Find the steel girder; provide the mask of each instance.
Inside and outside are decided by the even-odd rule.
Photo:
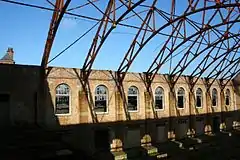
[[[121,0],[120,1],[124,6],[129,7],[125,12],[121,14],[119,18],[116,20],[115,21],[116,11],[115,13],[116,9],[115,1],[117,0],[110,0],[101,20],[94,38],[93,37],[93,41],[89,50],[86,58],[82,68],[81,77],[84,82],[84,84],[86,84],[88,80],[92,66],[97,55],[105,41],[112,31],[113,31],[123,18],[127,16],[130,12],[134,12],[136,14],[134,11],[134,7],[135,8],[143,2],[146,0],[141,0],[136,3],[132,5],[131,6],[130,3],[132,1],[127,1],[129,2],[125,3]],[[109,20],[111,19],[109,17],[112,15],[113,16],[113,20]],[[110,28],[109,25],[109,24],[111,24]],[[130,4],[129,5],[125,5],[128,4]],[[112,23],[109,22],[112,21]]]
[[[211,50],[205,56],[206,60],[207,59],[210,57],[211,57],[213,62],[217,60],[219,58],[221,58],[224,54],[222,54],[222,56],[218,56],[219,52],[213,57],[211,54],[216,48],[219,43],[220,45],[220,46],[225,42],[223,41],[228,41],[228,40],[239,36],[239,34],[237,34],[233,36],[228,36],[226,39],[224,34],[222,37],[219,37],[219,41],[210,44],[205,48],[201,50],[202,51],[196,50],[199,52],[194,53],[191,51],[190,50],[194,45],[195,44],[191,45],[191,46],[184,55],[170,74],[170,77],[174,77],[173,81],[172,82],[173,87],[182,74],[187,68],[195,59],[201,55],[207,50],[211,48]],[[225,53],[226,58],[230,50],[230,48],[228,48],[226,53]],[[193,54],[193,57],[188,59],[188,57],[190,53]],[[240,20],[239,21],[235,21],[233,24],[237,23],[235,22],[240,22]],[[222,48],[218,48],[218,51],[220,51],[221,49]],[[179,47],[179,46],[180,45],[176,46]],[[224,61],[226,59],[225,57]],[[164,63],[163,61],[162,64]],[[198,46],[197,48],[199,48]]]
[[[189,82],[190,86],[190,90],[192,90],[195,85],[199,79],[200,79],[204,72],[214,64],[216,59],[221,59],[221,61],[214,65],[217,66],[221,66],[223,63],[226,58],[227,60],[227,57],[230,52],[234,52],[234,56],[238,51],[240,46],[239,42],[237,43],[235,43],[230,49],[225,52],[218,55],[217,53],[213,58],[212,56],[212,61],[206,65],[209,57],[210,57],[209,55],[204,58],[198,65],[189,77],[190,77],[190,81]],[[213,71],[218,67],[216,67],[212,69]],[[203,68],[199,67],[203,64],[205,64],[201,67]],[[209,88],[212,85],[208,85]],[[221,73],[220,71],[219,74]]]
[[[210,56],[211,52],[214,51],[219,43],[222,43],[227,40],[236,37],[240,35],[234,35],[236,36],[231,36],[227,38],[224,38],[224,36],[220,37],[218,41],[208,44],[205,48],[200,51],[198,49],[196,53],[192,53],[190,50],[193,48],[196,43],[193,42],[189,49],[182,55],[184,55],[173,70],[173,72],[168,76],[173,77],[174,77],[171,82],[172,87],[174,87],[175,84],[184,71],[193,61],[195,59],[204,53],[207,49],[212,48],[210,52],[208,52],[207,56]],[[167,54],[166,54],[165,58],[162,58],[165,53],[165,49],[167,48],[163,48],[160,52],[161,58],[159,64],[159,69],[155,71],[155,72],[152,76],[147,78],[149,78],[148,82],[153,82],[154,77],[157,73],[157,72],[164,63],[169,60],[169,58],[173,53],[176,50],[185,43],[188,42],[188,39],[194,37],[194,36],[198,36],[196,39],[197,41],[201,34],[202,33],[208,30],[209,29],[205,30],[204,29],[200,31],[196,33],[195,33],[189,37],[188,37],[182,42],[174,48]],[[190,53],[194,56],[187,61],[187,59]],[[215,26],[212,26],[213,28],[217,26],[219,26],[219,24]],[[149,74],[147,71],[147,75],[149,76]],[[184,62],[184,64],[180,64],[183,62]],[[149,83],[149,88],[151,83]],[[181,68],[178,70],[176,69]],[[203,39],[202,37],[201,41]],[[221,23],[220,25],[222,25]],[[198,48],[200,47],[196,47]],[[239,21],[240,23],[240,20]]]
[[[206,77],[207,81],[206,86],[207,84],[207,89],[209,89],[215,81],[219,78],[221,82],[220,85],[221,89],[224,89],[225,87],[228,83],[235,75],[239,73],[239,69],[238,69],[240,61],[240,57],[238,57],[235,59],[233,58],[230,62],[230,63],[223,67],[219,67],[221,68],[214,74],[213,73],[215,72],[208,73],[210,74]],[[220,66],[215,66],[213,70],[213,71],[218,70],[216,69]],[[220,79],[219,77],[220,76],[224,73],[224,74]],[[233,73],[232,71],[231,73],[232,69],[234,69]],[[211,79],[211,82],[208,81]],[[226,72],[226,73],[223,72],[227,71]],[[225,81],[225,82],[223,81],[224,79]]]
[[[48,34],[48,35],[45,46],[44,51],[42,58],[41,66],[46,69],[48,61],[51,50],[56,34],[60,23],[67,8],[71,1],[72,0],[66,0],[66,2],[64,5],[64,0],[56,0],[55,7],[52,17],[52,18],[49,29]]]
[[[199,45],[196,47],[198,52],[199,49],[201,44],[204,39],[204,35],[202,35],[204,32],[209,31],[223,25],[227,25],[227,30],[224,32],[227,34],[223,34],[218,38],[220,39],[222,38],[228,40],[228,34],[229,29],[233,26],[228,26],[228,24],[232,24],[231,25],[239,23],[239,16],[236,17],[238,18],[236,18],[230,22],[231,21],[224,21],[223,19],[223,22],[214,26],[210,25],[209,26],[210,21],[206,24],[202,26],[207,28],[200,28],[198,29],[199,31],[191,36],[188,37],[175,47],[172,44],[172,48],[169,49],[166,47],[169,42],[170,38],[168,39],[167,43],[165,43],[163,48],[159,53],[157,57],[147,72],[146,78],[147,77],[148,86],[147,87],[149,88],[155,76],[160,68],[168,59],[173,53],[176,49],[188,41],[194,36],[198,36],[197,37],[194,42],[190,45],[190,47],[176,66],[170,74],[170,78],[176,76],[175,79],[170,82],[171,87],[175,87],[174,86],[178,79],[187,67],[188,65],[192,63],[195,58],[196,58],[204,52],[204,49],[200,52],[198,53],[194,53],[190,50],[195,46],[195,42],[197,42],[200,37],[201,37]],[[165,53],[166,48],[167,49],[169,50],[169,54],[167,54],[165,58],[163,58]],[[156,68],[152,68],[154,64],[157,64]],[[191,53],[193,57],[188,59],[188,58]],[[210,45],[211,46],[208,41],[208,47],[206,48],[205,49],[208,49]],[[232,12],[229,12],[228,16],[226,17],[229,17]],[[215,46],[214,45],[212,51],[217,47]],[[159,62],[157,62],[157,59],[159,59]],[[224,49],[220,47],[219,49]],[[212,17],[209,19],[212,20]],[[224,41],[220,41],[218,42],[222,42]],[[210,51],[208,55],[210,55]],[[226,50],[228,49],[227,47]],[[175,75],[178,74],[177,76]]]
[[[218,5],[220,4],[218,4],[210,6],[205,6],[201,8],[197,9],[196,8],[198,1],[194,4],[194,8],[192,5],[194,3],[189,4],[188,8],[186,10],[183,15],[179,16],[171,15],[168,18],[168,23],[165,24],[156,30],[149,36],[140,38],[139,37],[139,34],[137,34],[133,41],[120,66],[118,69],[119,81],[123,81],[124,78],[126,74],[132,63],[144,46],[154,37],[161,31],[167,27],[171,25],[173,30],[171,33],[168,39],[168,41],[172,38],[178,39],[177,38],[184,35],[184,33],[182,34],[178,31],[177,30],[180,25],[184,25],[184,21],[186,22],[187,17],[196,14],[194,13],[202,12],[204,16],[205,15],[205,11],[212,10],[218,10],[221,8],[230,8],[239,7],[239,3],[225,4]],[[157,62],[157,61],[160,56],[160,54],[158,54],[148,71],[147,74],[150,75],[154,78],[157,73],[158,69],[159,71],[160,66]],[[204,26],[204,24],[202,25],[206,28],[204,29],[211,28],[211,26]],[[135,41],[139,38],[140,41]],[[175,34],[177,31],[177,33],[174,37],[174,32]],[[155,8],[154,8],[154,10],[159,10]],[[140,33],[141,31],[141,27],[139,31]],[[156,65],[156,67],[153,66]],[[177,23],[176,25],[174,24]]]
[[[158,0],[153,0],[149,3],[150,5],[143,4],[142,1],[135,1],[119,0],[120,5],[116,6],[116,0],[109,0],[107,8],[105,12],[95,5],[96,0],[87,0],[87,3],[71,8],[66,9],[70,2],[69,0],[63,5],[64,0],[57,0],[55,5],[50,2],[51,1],[45,0],[55,9],[34,5],[26,4],[22,2],[7,0],[0,0],[0,1],[18,4],[36,8],[54,11],[44,52],[41,66],[46,67],[51,49],[61,18],[64,14],[99,22],[99,27],[90,48],[83,67],[83,75],[81,76],[84,81],[88,78],[94,61],[105,40],[109,37],[110,32],[117,26],[115,25],[134,28],[138,30],[135,37],[128,50],[121,64],[118,69],[118,81],[123,81],[126,73],[137,56],[146,45],[157,35],[163,35],[167,37],[165,44],[162,48],[164,48],[164,53],[171,52],[179,45],[179,40],[183,40],[186,43],[196,43],[208,46],[211,43],[210,38],[206,38],[212,34],[222,37],[224,33],[226,37],[232,35],[231,31],[225,30],[225,33],[220,30],[217,26],[210,23],[214,18],[216,14],[220,15],[217,24],[225,25],[230,29],[231,22],[235,23],[232,15],[240,13],[240,6],[238,0],[192,0],[186,1],[186,8],[181,8],[181,13],[177,12],[179,9],[176,3],[180,1],[173,0],[169,3],[170,7],[167,12],[161,9],[162,6],[154,5],[150,4],[156,4]],[[185,64],[190,64],[193,62],[187,63],[187,59],[189,60],[190,55],[194,55],[193,49],[195,45],[191,45],[184,56],[179,62],[180,65],[174,68],[170,74],[170,76],[181,75],[188,66]],[[86,15],[77,14],[71,11],[84,7],[85,6],[92,6],[104,16],[101,18],[97,18]],[[147,79],[149,85],[161,67],[159,61],[163,54],[157,56],[147,72]],[[135,16],[142,20],[142,25],[136,26],[131,24],[121,23],[126,19],[133,17]],[[227,39],[226,41],[222,42],[215,46],[215,50],[229,50]],[[129,9],[125,12],[120,14],[119,20],[115,20],[117,10],[122,8],[120,7],[126,7]],[[189,37],[187,28],[191,25],[197,35]],[[156,25],[157,15],[166,21],[159,26]],[[146,7],[146,11],[134,11],[138,6]],[[200,13],[203,15],[197,19],[198,23],[191,17]],[[143,12],[149,12],[144,19],[141,13]],[[169,34],[163,32],[166,28],[170,28]],[[224,63],[230,58],[223,56]],[[209,18],[209,12],[210,14],[209,23],[205,21]],[[129,12],[134,13],[134,15],[129,15]],[[207,59],[213,55],[209,54]],[[225,8],[225,11],[220,10]],[[200,48],[199,45],[195,48]],[[170,57],[174,55],[171,53]]]

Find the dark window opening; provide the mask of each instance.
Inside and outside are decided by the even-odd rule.
[[[182,96],[178,96],[178,108],[184,108],[184,97]]]
[[[60,84],[56,89],[56,103],[55,114],[68,114],[70,112],[69,107],[69,90],[70,90],[68,86],[65,84]]]
[[[135,111],[137,110],[138,102],[138,90],[137,88],[132,86],[132,87],[129,88],[128,93],[128,110],[131,111]]]
[[[199,96],[197,96],[197,107],[202,107],[202,103],[201,105],[202,101],[201,103],[201,97]]]
[[[196,92],[196,107],[202,107],[202,91],[199,87]]]
[[[230,90],[228,89],[226,90],[225,99],[225,103],[226,105],[230,105]]]
[[[164,108],[163,104],[164,106],[164,90],[160,87],[158,87],[155,92],[155,109],[163,109]]]
[[[180,88],[178,91],[177,96],[178,94],[177,98],[177,102],[178,108],[184,108],[184,100],[185,92],[183,88]]]
[[[131,110],[129,111],[133,110],[137,110],[137,96],[128,96],[128,110]]]
[[[212,91],[212,106],[217,106],[217,90],[214,88]]]
[[[94,107],[95,112],[107,112],[107,88],[105,87],[106,86],[100,85],[96,87],[95,92],[95,109]]]
[[[230,104],[229,97],[226,97],[226,105],[229,105]]]
[[[213,106],[216,106],[217,102],[216,104],[216,98],[213,98],[212,103]]]
[[[155,102],[155,108],[158,109],[163,109],[163,101],[162,97],[155,97],[160,99],[156,99]]]
[[[69,97],[67,96],[57,96],[56,99],[56,114],[65,114],[69,113]]]

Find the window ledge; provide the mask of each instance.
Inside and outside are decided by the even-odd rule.
[[[178,110],[184,110],[186,108],[181,108],[177,107]]]
[[[198,107],[196,106],[197,109],[202,109],[204,107]]]
[[[135,110],[131,111],[127,111],[130,113],[136,113],[140,111],[138,110]]]
[[[60,116],[58,117],[67,116],[71,116],[71,113],[66,113],[68,114],[55,114],[55,116]]]
[[[94,112],[98,115],[109,114],[109,112]]]
[[[155,109],[155,111],[159,112],[160,111],[164,111],[166,109],[162,108],[164,109]]]

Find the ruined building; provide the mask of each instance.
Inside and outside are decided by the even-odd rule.
[[[238,83],[240,82],[238,75],[234,80],[229,82],[223,90],[219,87],[219,81],[214,81],[212,86],[208,89],[205,84],[206,79],[200,78],[192,90],[189,89],[189,76],[181,76],[173,90],[170,89],[168,82],[168,75],[164,75],[158,74],[154,80],[151,87],[151,91],[147,91],[143,79],[144,73],[127,73],[126,77],[123,82],[124,91],[125,95],[121,95],[117,88],[114,71],[100,70],[91,70],[89,81],[89,90],[85,93],[80,79],[81,69],[72,68],[50,67],[44,70],[39,66],[24,65],[14,64],[13,55],[13,49],[9,48],[5,56],[1,59],[0,70],[1,83],[0,100],[1,108],[0,117],[2,126],[17,126],[36,125],[54,130],[64,129],[68,129],[68,134],[63,136],[63,140],[75,147],[85,151],[91,155],[99,151],[110,150],[113,154],[120,153],[122,157],[129,156],[124,151],[133,148],[142,146],[153,152],[158,152],[154,146],[172,139],[181,139],[188,136],[193,137],[204,134],[211,134],[223,130],[227,131],[238,125],[239,119],[238,111],[240,107],[240,101]],[[42,82],[41,78],[43,70],[47,75]]]
[[[14,60],[13,59],[14,53],[13,48],[8,48],[7,52],[6,53],[0,60],[0,64],[15,64]]]

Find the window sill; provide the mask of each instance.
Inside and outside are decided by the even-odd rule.
[[[197,109],[202,109],[204,107],[198,107],[196,106]]]
[[[164,111],[166,109],[162,108],[164,109],[155,109],[155,111],[160,112],[160,111]]]
[[[186,108],[181,108],[177,107],[178,110],[184,110]]]
[[[133,113],[140,112],[138,110],[134,110],[132,111],[128,111],[129,113]]]
[[[94,112],[98,115],[109,114],[109,112]]]
[[[66,113],[68,114],[55,114],[55,116],[63,117],[64,116],[71,116],[71,113]]]

